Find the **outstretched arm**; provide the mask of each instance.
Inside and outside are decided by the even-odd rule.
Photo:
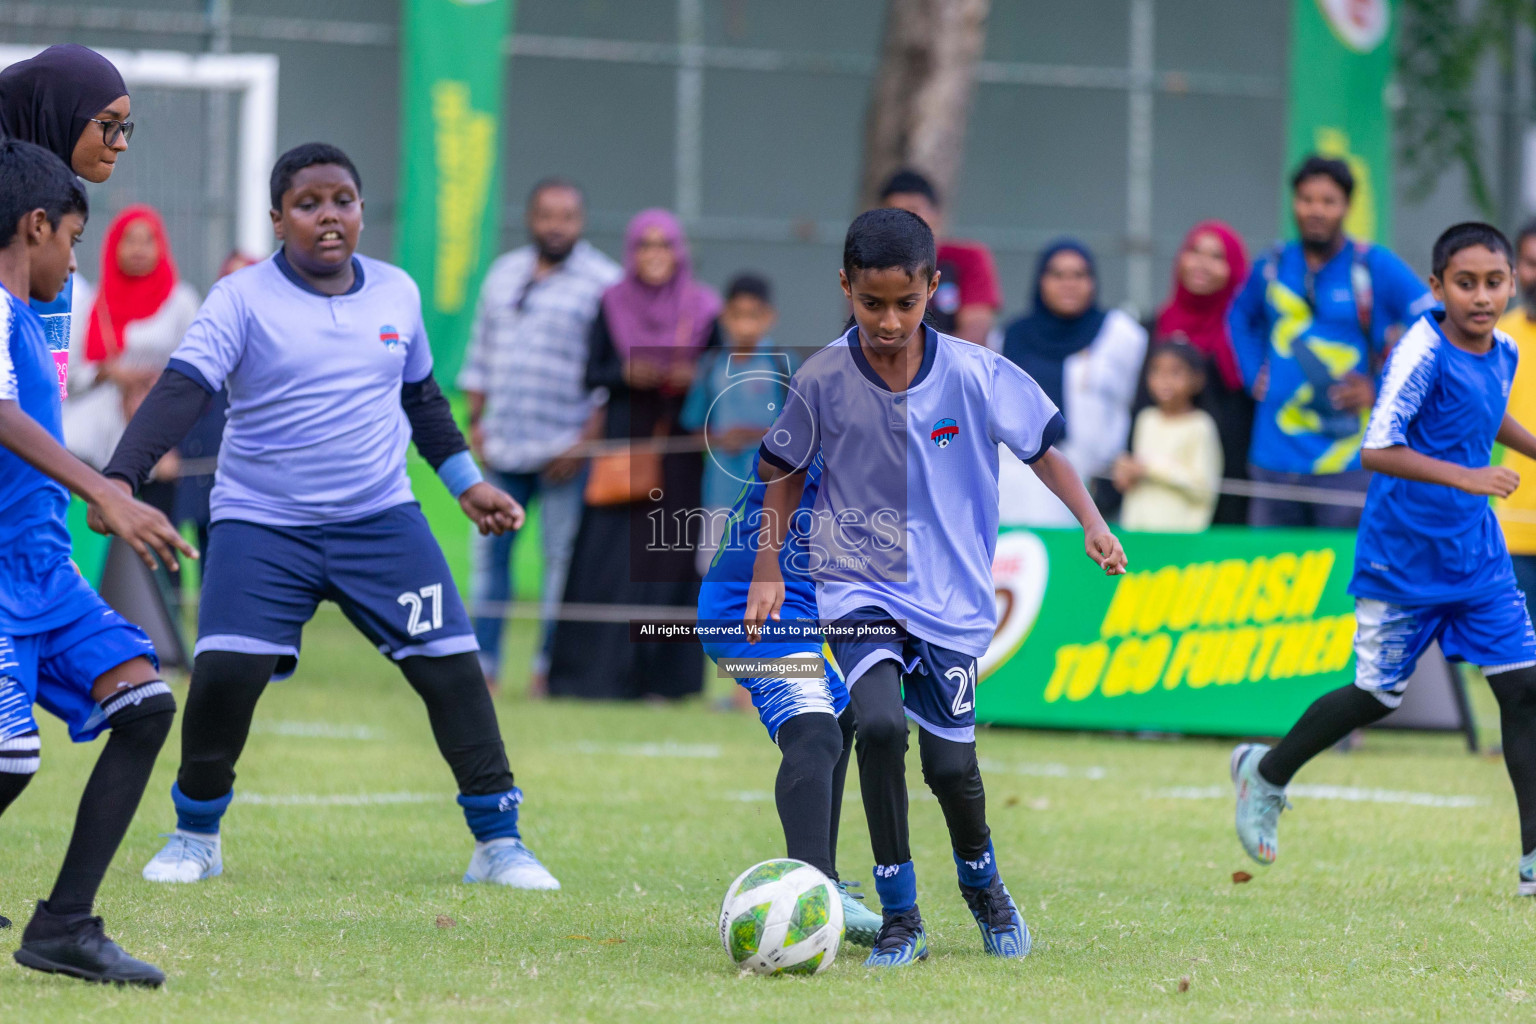
[[[1519,474],[1504,466],[1469,467],[1432,457],[1416,451],[1405,445],[1398,444],[1383,448],[1366,448],[1361,451],[1362,468],[1392,476],[1451,487],[1477,495],[1508,497],[1519,484]],[[1521,428],[1526,438],[1532,437]]]
[[[1055,449],[1049,449],[1031,464],[1031,468],[1050,491],[1065,504],[1084,529],[1086,553],[1110,576],[1124,574],[1127,562],[1126,556],[1118,539],[1112,534],[1070,462]]]
[[[198,553],[178,533],[161,512],[130,497],[122,486],[113,483],[71,454],[13,400],[0,400],[0,444],[41,472],[91,504],[100,524],[99,531],[116,534],[128,542],[151,569],[155,568],[155,554],[172,570],[178,568],[177,551],[195,559]]]

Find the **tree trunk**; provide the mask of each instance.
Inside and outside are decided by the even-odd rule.
[[[888,0],[881,56],[866,117],[863,170],[860,193],[861,210],[875,206],[881,186],[894,171],[908,166],[928,176],[944,201],[948,201],[959,173],[976,63],[982,52],[990,0]]]

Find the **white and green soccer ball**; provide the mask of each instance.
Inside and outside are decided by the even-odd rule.
[[[725,950],[738,969],[765,975],[818,973],[832,965],[844,934],[843,908],[837,887],[822,873],[811,865],[794,859],[775,859],[756,864],[738,876],[725,893],[719,920],[720,937]]]

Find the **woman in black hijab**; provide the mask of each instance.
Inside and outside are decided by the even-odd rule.
[[[1030,375],[1062,413],[1066,431],[1055,445],[1090,487],[1095,479],[1107,475],[1116,456],[1125,450],[1129,438],[1131,409],[1147,344],[1146,331],[1125,312],[1099,305],[1097,276],[1092,253],[1080,242],[1064,238],[1045,247],[1035,271],[1033,312],[1011,323],[1005,333],[1002,354]],[[1005,461],[1000,481],[1002,522],[1041,526],[1068,526],[1074,522],[1070,512],[1029,471]]]
[[[110,178],[118,155],[127,149],[133,129],[128,92],[120,73],[105,57],[79,44],[60,44],[0,71],[0,136],[31,142],[52,151],[85,180],[98,184]]]

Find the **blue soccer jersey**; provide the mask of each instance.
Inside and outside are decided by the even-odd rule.
[[[1359,531],[1350,593],[1406,607],[1440,605],[1475,598],[1514,585],[1513,572],[1501,530],[1487,498],[1451,487],[1380,474],[1372,477]],[[1434,314],[1418,320],[1393,349],[1362,447],[1379,450],[1402,444],[1426,456],[1474,468],[1487,466],[1506,408],[1519,353],[1513,340],[1496,330],[1492,349],[1481,356],[1457,347],[1445,337]]]
[[[413,499],[406,471],[406,452],[412,434],[400,400],[401,385],[425,380],[433,366],[416,283],[400,268],[364,257],[354,257],[355,285],[346,294],[331,296],[318,292],[296,275],[281,254],[224,278],[213,287],[172,358],[171,366],[201,382],[211,393],[227,387],[229,410],[211,502],[212,520],[235,519],[275,526],[304,526],[362,519]]]
[[[783,411],[763,441],[764,456],[786,468],[808,467],[819,453],[825,463],[807,539],[809,573],[817,582],[821,619],[830,622],[870,606],[884,610],[917,638],[979,658],[987,649],[996,627],[996,607],[991,565],[997,538],[999,443],[1027,463],[1039,459],[1064,431],[1059,411],[1029,375],[998,354],[926,327],[924,362],[906,391],[892,392],[865,358],[854,327],[835,343],[811,355],[793,378]]]
[[[65,520],[69,497],[66,489],[5,448],[0,448],[0,636],[43,632],[73,619],[79,612],[63,599],[79,587],[79,577],[70,560],[70,540]],[[62,443],[62,417],[57,373],[42,319],[29,305],[0,288],[0,400],[16,401],[23,411]]]
[[[814,505],[823,470],[818,457],[807,471],[803,496],[791,523],[780,558],[786,593],[778,622],[793,632],[775,640],[771,621],[759,642],[749,643],[741,631],[761,531],[766,483],[744,483],[735,501],[721,545],[700,588],[697,611],[700,628],[732,631],[702,633],[700,638],[706,654],[717,661],[726,658],[793,658],[823,655],[814,583],[804,573],[805,555],[803,532]],[[771,738],[788,718],[807,713],[841,714],[848,704],[847,688],[837,669],[827,662],[821,678],[749,677],[737,680],[748,691]],[[756,479],[758,464],[755,455],[749,469]]]
[[[706,586],[741,591],[741,612],[745,610],[745,593],[751,583],[762,523],[763,503],[767,485],[760,481],[743,484],[732,506],[724,535],[704,580]],[[807,471],[801,502],[787,533],[780,560],[786,588],[786,604],[793,600],[814,606],[814,584],[806,573],[806,558],[803,531],[814,506],[821,480],[822,464],[818,457]],[[758,460],[754,454],[749,469],[756,480]]]

